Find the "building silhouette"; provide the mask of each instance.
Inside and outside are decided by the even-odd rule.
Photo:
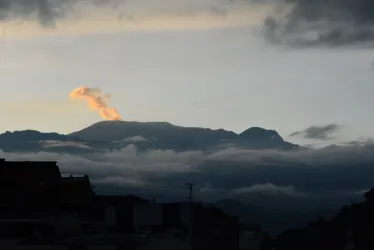
[[[91,249],[100,247],[104,249],[151,250],[155,249],[224,250],[239,250],[239,233],[240,227],[237,218],[228,215],[215,208],[189,202],[160,204],[131,195],[127,196],[101,195],[95,194],[88,176],[62,176],[56,161],[7,161],[3,158],[0,162],[0,245],[1,249],[44,249]]]

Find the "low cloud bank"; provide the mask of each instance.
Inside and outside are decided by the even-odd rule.
[[[362,195],[362,190],[367,190],[373,185],[374,167],[374,145],[371,141],[364,144],[349,144],[345,146],[332,146],[321,149],[308,149],[297,151],[258,150],[248,150],[233,148],[212,152],[191,151],[178,153],[170,150],[149,150],[145,152],[139,152],[133,144],[121,150],[107,151],[98,153],[75,155],[43,152],[33,153],[7,153],[1,152],[0,156],[10,160],[57,160],[62,172],[68,174],[88,174],[97,187],[97,191],[116,192],[123,190],[130,192],[139,190],[145,194],[157,192],[162,192],[165,196],[170,195],[185,197],[187,193],[185,183],[190,182],[195,182],[197,195],[201,197],[215,197],[219,195],[247,197],[258,195],[299,198],[305,199],[316,197]]]

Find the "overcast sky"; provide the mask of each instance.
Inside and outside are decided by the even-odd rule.
[[[56,28],[39,28],[37,22],[27,21],[21,25],[14,21],[3,21],[0,48],[1,103],[0,107],[3,117],[0,127],[0,131],[30,129],[66,133],[78,130],[100,120],[99,114],[89,111],[85,103],[68,100],[70,91],[82,85],[99,88],[111,95],[110,105],[118,109],[125,120],[148,121],[167,121],[178,125],[223,128],[239,132],[253,126],[275,129],[286,139],[296,142],[305,143],[287,135],[314,125],[334,123],[343,126],[336,140],[340,141],[353,140],[361,136],[374,136],[374,119],[371,113],[374,102],[374,91],[372,62],[374,58],[372,51],[359,46],[337,47],[289,47],[269,43],[260,33],[267,8],[240,1],[205,0],[201,1],[152,1],[142,0],[139,5],[134,1],[130,1],[125,14],[120,13],[117,20],[104,14],[85,16],[79,21],[68,19],[58,19]],[[96,6],[92,13],[99,13],[100,7]],[[146,13],[156,13],[150,16]]]
[[[150,149],[140,153],[134,145],[118,150],[109,150],[87,155],[77,155],[41,152],[25,153],[0,153],[0,157],[12,160],[57,160],[63,173],[88,174],[96,186],[107,186],[114,190],[143,191],[147,193],[166,193],[148,186],[152,184],[178,186],[190,181],[197,183],[200,197],[238,197],[251,202],[273,204],[328,206],[325,204],[345,204],[362,197],[363,192],[372,186],[374,140],[361,137],[374,137],[374,118],[372,114],[374,86],[373,48],[374,40],[374,4],[372,0],[316,0],[312,1],[292,0],[286,5],[276,0],[89,0],[0,0],[0,109],[2,116],[0,131],[32,129],[65,133],[76,131],[101,120],[100,113],[89,110],[85,102],[69,99],[70,92],[82,85],[100,89],[111,96],[109,105],[117,109],[125,121],[166,121],[177,125],[222,128],[239,132],[253,126],[277,130],[286,140],[301,144],[325,145],[337,142],[349,142],[338,146],[296,151],[225,149],[214,151],[198,151],[176,152],[169,150]],[[178,197],[186,197],[185,191],[172,189]]]

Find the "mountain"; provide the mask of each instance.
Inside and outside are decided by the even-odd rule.
[[[246,130],[239,135],[241,138],[250,141],[263,141],[266,143],[274,143],[281,144],[285,142],[281,136],[274,130],[268,130],[261,128],[257,127],[253,127]]]
[[[318,217],[319,216],[308,213],[300,213],[292,211],[292,212],[274,208],[268,209],[270,208],[259,207],[246,203],[233,199],[225,199],[214,202],[214,206],[220,209],[230,215],[238,217],[241,222],[247,224],[259,224],[263,229],[269,233],[274,235],[279,233],[287,229],[292,228],[296,228],[306,224],[310,221]]]
[[[216,130],[201,128],[185,127],[177,126],[164,122],[138,122],[116,121],[102,121],[94,124],[80,131],[69,134],[72,136],[86,140],[109,141],[119,141],[128,139],[135,136],[140,136],[149,140],[154,140],[173,141],[180,142],[180,141],[192,143],[198,141],[201,143],[213,140],[222,140],[235,138],[237,136],[234,132],[222,130],[224,129]]]
[[[0,135],[0,146],[3,151],[35,151],[40,149],[40,145],[39,145],[41,141],[63,141],[68,140],[68,136],[55,133],[43,133],[38,131],[32,130],[25,130],[23,131],[16,131],[12,132],[8,131]]]
[[[1,134],[1,140],[4,141],[22,141],[27,140],[27,141],[48,140],[64,140],[68,138],[67,136],[56,133],[43,133],[38,131],[32,130],[25,130],[23,131],[13,131],[15,132],[6,131],[5,133]]]
[[[374,249],[374,242],[373,238],[374,226],[374,189],[371,189],[364,194],[365,199],[363,202],[357,203],[342,207],[338,213],[331,219],[320,218],[295,229],[290,228],[274,238],[273,247],[277,249],[328,249]]]
[[[206,149],[219,147],[236,146],[255,149],[295,149],[299,146],[284,141],[275,130],[268,130],[261,128],[251,128],[240,134],[221,129],[215,130],[205,128],[176,126],[165,122],[146,122],[108,121],[104,121],[92,125],[80,131],[75,132],[69,135],[70,136],[85,140],[106,141],[120,141],[129,140],[136,136],[144,139],[158,148],[168,148],[176,150]]]
[[[267,130],[263,128],[256,127],[252,127],[239,134],[239,137],[241,141],[241,145],[249,148],[264,149],[282,148],[283,149],[294,149],[298,148],[298,146],[288,142],[284,141],[282,137],[274,130]]]
[[[240,134],[221,129],[216,130],[205,128],[177,126],[166,122],[138,122],[116,121],[102,121],[94,124],[79,131],[66,135],[55,133],[43,133],[38,131],[30,130],[10,132],[8,131],[0,135],[0,150],[11,152],[34,152],[44,150],[44,151],[74,153],[83,153],[104,150],[120,149],[134,143],[140,151],[150,149],[168,149],[177,151],[196,150],[215,150],[234,146],[237,147],[255,149],[275,149],[290,150],[299,148],[299,146],[285,141],[282,138],[276,131],[259,128],[250,128]]]

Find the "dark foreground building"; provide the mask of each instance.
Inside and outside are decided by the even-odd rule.
[[[54,204],[57,200],[58,190],[61,178],[60,172],[56,162],[9,162],[2,159],[0,162],[0,182],[1,208],[4,209],[28,210],[32,207],[38,207],[42,208]]]
[[[157,204],[135,196],[122,196],[96,195],[93,190],[88,176],[62,176],[56,162],[51,161],[47,162],[25,161],[11,162],[0,159],[0,249],[27,249],[31,246],[35,249],[87,249],[166,250],[239,250],[239,225],[237,219],[227,215],[216,209],[188,203]]]
[[[365,193],[365,200],[364,202],[343,207],[333,219],[327,220],[321,218],[314,222],[310,223],[304,228],[286,231],[277,237],[273,244],[274,249],[281,250],[296,250],[300,249],[307,250],[374,250],[374,189],[373,189]]]

